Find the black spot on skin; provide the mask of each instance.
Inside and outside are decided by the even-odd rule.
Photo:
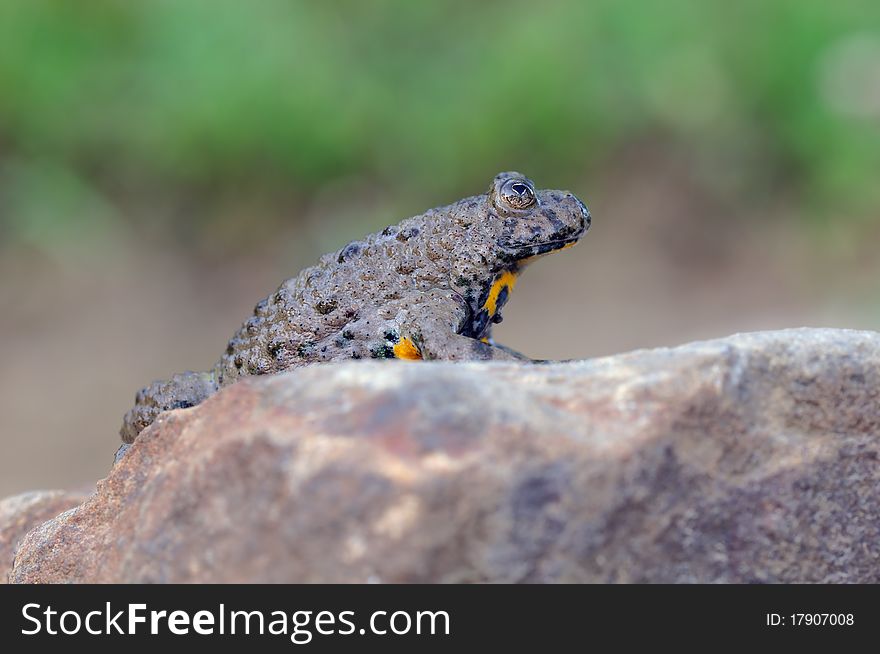
[[[544,254],[556,250],[560,249],[567,243],[563,242],[551,242],[540,245],[533,246],[518,255],[522,258],[527,258]]]
[[[544,210],[544,214],[549,220],[553,226],[554,229],[558,231],[565,227],[565,223],[559,219],[554,209],[548,207]]]
[[[352,331],[350,330],[344,330],[342,333],[342,338],[346,340],[352,340],[354,339],[354,335]]]
[[[232,342],[229,342],[226,349],[226,354],[231,356],[234,352],[234,346]]]
[[[491,318],[493,323],[497,324],[503,321],[501,310],[507,301],[509,296],[509,286],[504,286],[499,293],[496,302],[496,312]]]
[[[395,358],[394,351],[392,346],[386,344],[382,344],[371,348],[371,357],[377,359],[386,359]]]
[[[575,228],[564,225],[552,234],[549,240],[552,241],[563,241],[568,239],[573,236],[576,230]]]
[[[385,331],[383,335],[386,340],[394,343],[398,342],[400,338],[399,334],[396,330],[390,329]]]
[[[268,344],[267,349],[270,356],[277,358],[283,347],[285,341],[279,340],[275,340]]]
[[[241,356],[240,355],[235,357],[234,361],[234,365],[237,369],[241,369],[243,366],[243,360]]]
[[[270,363],[263,357],[259,357],[248,362],[248,372],[252,375],[259,375],[266,374],[270,369]]]
[[[311,341],[306,341],[298,346],[296,350],[296,354],[300,357],[306,357],[313,353],[315,347],[315,343]]]
[[[194,402],[187,400],[179,400],[171,405],[168,409],[178,409],[189,408],[195,405]]]
[[[360,252],[360,246],[357,242],[353,242],[344,247],[337,258],[338,263],[342,263],[348,259],[352,258]]]
[[[470,328],[462,332],[463,335],[475,338],[481,337],[489,323],[490,317],[487,309],[481,309],[474,317],[471,323]]]
[[[329,300],[322,300],[318,302],[315,306],[316,310],[319,314],[324,315],[328,314],[336,310],[337,306],[337,302],[334,298]]]
[[[412,227],[400,231],[397,235],[397,240],[404,242],[418,235],[419,233],[419,228]]]
[[[385,228],[384,228],[381,233],[384,236],[392,236],[396,234],[398,228],[395,226],[389,226]]]

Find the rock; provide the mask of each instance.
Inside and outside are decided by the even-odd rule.
[[[34,527],[83,502],[88,496],[84,493],[60,491],[43,491],[41,492],[30,492],[10,497],[0,501],[0,584],[6,584],[8,573],[12,566],[15,549],[21,539]]]
[[[10,580],[20,582],[879,582],[880,565],[880,333],[804,329],[739,335],[724,339],[587,361],[552,364],[355,362],[242,381],[194,408],[167,413],[142,433],[87,502],[30,531],[20,546]]]

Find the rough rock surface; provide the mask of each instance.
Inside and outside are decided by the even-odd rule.
[[[83,502],[88,497],[85,493],[58,491],[40,491],[25,493],[0,500],[0,584],[6,583],[8,573],[12,566],[15,549],[21,539],[32,529],[42,523]]]
[[[751,334],[588,361],[530,366],[511,364],[354,363],[311,368],[237,383],[195,408],[167,413],[143,433],[90,500],[29,532],[18,550],[11,582],[235,582],[246,581],[353,582],[879,582],[880,571],[880,333],[805,329]]]

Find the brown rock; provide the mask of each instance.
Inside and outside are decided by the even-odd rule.
[[[10,579],[15,582],[268,582],[478,582],[879,582],[880,571],[880,333],[807,329],[740,335],[720,340],[589,361],[532,366],[517,364],[353,363],[312,368],[238,383],[195,408],[168,413],[146,430],[87,502],[30,532],[21,544]]]
[[[7,575],[12,566],[15,550],[20,540],[33,528],[84,501],[88,495],[84,493],[61,491],[40,491],[25,493],[0,500],[0,584],[7,584]]]

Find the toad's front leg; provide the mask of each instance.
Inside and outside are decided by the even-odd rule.
[[[496,345],[489,338],[479,339],[466,336],[459,333],[470,316],[470,312],[460,299],[444,294],[432,296],[428,301],[422,301],[401,325],[401,339],[394,347],[395,358],[404,359],[445,360],[458,360],[463,361],[480,360],[532,361],[531,359],[508,348]]]

